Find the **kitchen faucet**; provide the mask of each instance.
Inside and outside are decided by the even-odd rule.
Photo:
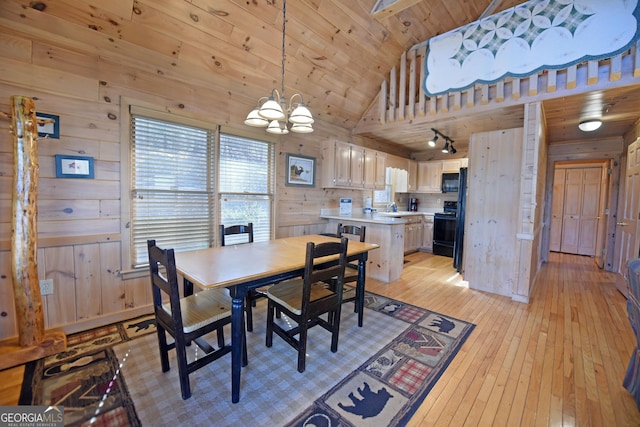
[[[395,202],[391,202],[387,204],[386,208],[386,212],[397,212],[397,205]]]

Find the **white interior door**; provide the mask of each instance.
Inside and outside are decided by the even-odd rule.
[[[617,272],[624,276],[626,272],[626,267],[627,261],[640,256],[638,247],[639,243],[637,225],[640,208],[639,202],[640,196],[640,141],[636,140],[628,149],[625,179],[624,197],[616,226],[616,240],[619,244]]]
[[[599,213],[600,205],[601,185],[602,167],[594,167],[583,169],[583,194],[580,212],[580,221],[577,253],[581,255],[596,256],[596,247],[600,217]]]
[[[602,247],[604,241],[600,237],[603,230],[601,215],[604,210],[603,197],[606,187],[603,183],[603,177],[606,171],[605,165],[601,163],[592,165],[574,164],[556,168],[554,175],[554,195],[553,199],[550,244],[550,249],[562,252],[596,257],[596,262],[601,263],[603,257],[597,257],[599,253],[598,246]]]
[[[564,204],[562,227],[561,252],[568,253],[577,254],[578,250],[580,231],[580,218],[583,190],[583,169],[566,169],[565,181]]]
[[[565,179],[566,169],[562,168],[556,168],[554,171],[553,192],[551,225],[550,232],[550,250],[558,252],[561,248],[562,225],[563,217],[564,195]]]

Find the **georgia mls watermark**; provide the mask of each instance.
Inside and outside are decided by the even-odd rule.
[[[64,427],[64,406],[0,406],[0,427]]]

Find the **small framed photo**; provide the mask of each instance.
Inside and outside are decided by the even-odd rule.
[[[59,155],[55,155],[56,171],[56,178],[81,178],[94,179],[94,161],[93,157]]]
[[[59,120],[59,116],[55,115],[48,114],[36,112],[36,118],[38,121],[42,120],[46,120],[46,123],[37,123],[38,135],[40,137],[45,137],[50,138],[59,139],[59,135],[60,131],[59,127],[60,125]]]
[[[315,158],[291,154],[287,154],[286,159],[286,180],[285,185],[290,186],[302,186],[315,187],[315,164],[316,160]]]

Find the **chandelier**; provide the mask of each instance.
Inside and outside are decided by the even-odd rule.
[[[266,127],[266,131],[270,133],[283,135],[289,133],[289,131],[300,133],[309,133],[313,132],[312,124],[314,120],[309,109],[305,106],[302,95],[296,93],[290,98],[288,104],[284,93],[285,81],[285,40],[286,18],[286,0],[283,0],[283,7],[282,40],[282,63],[281,80],[282,84],[280,93],[276,88],[272,89],[270,96],[261,97],[258,101],[256,106],[247,116],[244,122],[245,125],[257,127]],[[295,103],[293,102],[299,97],[299,102]]]

